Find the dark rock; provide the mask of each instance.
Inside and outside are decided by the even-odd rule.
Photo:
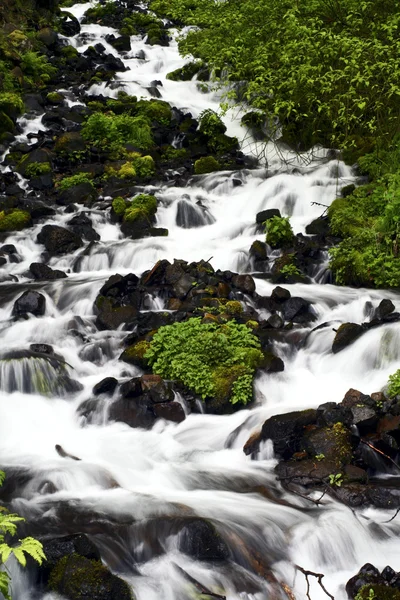
[[[93,388],[92,393],[96,396],[101,394],[112,395],[114,392],[118,384],[118,380],[113,377],[108,377],[97,383]]]
[[[77,35],[80,31],[80,27],[79,20],[75,16],[70,13],[66,11],[62,11],[59,16],[61,33],[67,37],[71,37]]]
[[[33,314],[35,316],[43,316],[45,312],[46,306],[46,300],[44,296],[38,292],[34,291],[27,290],[15,301],[12,312],[12,315],[18,318],[21,317],[25,317],[29,314]]]
[[[128,381],[124,383],[120,386],[120,392],[122,397],[126,399],[136,398],[142,395],[143,392],[140,378],[133,378]]]
[[[256,288],[254,280],[250,275],[235,275],[232,279],[232,284],[241,291],[246,294],[252,295],[255,291]]]
[[[383,579],[378,569],[371,564],[367,563],[362,567],[358,573],[347,582],[346,586],[346,590],[347,594],[350,599],[354,600],[356,596],[362,587],[368,584],[382,583]]]
[[[301,323],[314,320],[315,316],[309,312],[310,307],[310,303],[304,299],[299,297],[292,297],[285,301],[281,309],[285,320]]]
[[[352,343],[357,339],[364,333],[365,329],[360,325],[353,323],[343,323],[338,329],[335,336],[332,346],[332,352],[335,353],[339,352]]]
[[[105,40],[111,45],[119,52],[129,52],[131,49],[131,43],[129,35],[122,35],[119,37],[115,37],[113,34],[105,36]]]
[[[89,241],[96,241],[100,240],[100,235],[96,232],[92,226],[92,222],[90,218],[84,213],[79,213],[67,222],[67,224],[76,234]]]
[[[129,586],[125,581],[114,575],[104,566],[100,562],[90,560],[78,554],[72,554],[61,559],[50,573],[50,585],[53,590],[71,600],[114,600],[116,597],[119,600],[133,600],[133,595]]]
[[[262,370],[269,372],[280,372],[284,371],[284,363],[282,359],[271,352],[264,352],[264,359],[261,366]]]
[[[37,241],[45,246],[47,251],[55,255],[63,254],[73,252],[83,245],[82,239],[74,233],[62,227],[55,225],[45,225],[37,236]]]
[[[317,418],[317,411],[311,409],[306,411],[292,412],[281,415],[275,415],[264,422],[259,438],[255,440],[253,445],[246,446],[245,453],[250,454],[258,450],[260,442],[271,438],[274,445],[274,452],[285,459],[289,459],[295,452],[299,451],[299,444],[306,427],[315,423]]]
[[[291,298],[291,294],[289,290],[286,289],[279,286],[278,286],[272,291],[271,298],[272,300],[276,302],[283,302]]]
[[[56,565],[61,558],[74,554],[78,554],[88,559],[99,560],[101,559],[100,553],[96,547],[85,534],[78,534],[64,537],[46,540],[42,541],[46,559],[39,569],[39,575],[42,583],[47,583],[51,571]]]
[[[29,346],[31,351],[35,353],[54,355],[54,350],[52,346],[48,344],[38,343],[34,343]],[[61,356],[60,358],[63,360]]]
[[[284,323],[283,319],[278,315],[277,314],[273,314],[268,318],[267,323],[268,326],[274,329],[279,329],[283,327]]]
[[[319,406],[317,409],[317,423],[319,427],[331,426],[337,423],[344,423],[347,427],[351,425],[353,416],[351,410],[337,404],[333,402],[329,402]]]
[[[109,409],[109,419],[119,422],[123,422],[134,428],[138,427],[146,429],[151,428],[154,423],[156,418],[151,408],[151,400],[142,396],[138,396],[134,398],[129,398],[125,397],[119,399],[112,404]]]
[[[315,488],[319,489],[322,485],[325,485],[329,475],[337,471],[337,465],[335,461],[325,459],[318,462],[314,457],[308,459],[283,461],[279,462],[275,469],[276,476],[282,481],[283,487],[288,481],[292,484],[298,485],[309,488]]]
[[[383,299],[375,311],[373,315],[372,320],[377,319],[377,320],[381,320],[385,317],[392,313],[395,309],[395,307],[393,303],[390,299]]]
[[[54,49],[57,45],[59,41],[58,35],[56,31],[55,31],[49,27],[46,27],[38,31],[37,36],[38,40],[44,44],[47,48]]]
[[[329,235],[330,231],[329,225],[329,221],[327,217],[321,217],[316,219],[306,226],[306,233],[309,235],[314,235],[325,236]]]
[[[354,406],[350,409],[352,413],[354,426],[356,425],[361,435],[365,435],[374,431],[378,421],[378,417],[374,409],[367,406],[361,406]]]
[[[226,543],[211,522],[204,519],[194,519],[185,524],[180,533],[178,543],[178,550],[188,555],[195,560],[204,561],[216,561],[227,560],[230,555],[229,549]]]
[[[153,410],[157,418],[161,418],[178,423],[182,422],[185,418],[185,413],[180,403],[173,401],[166,403],[159,403],[154,405]]]
[[[67,277],[66,273],[60,270],[54,270],[48,266],[42,263],[32,263],[29,268],[29,269],[33,276],[37,280],[51,280],[65,278]]]
[[[99,313],[96,319],[96,324],[99,329],[111,330],[116,329],[123,324],[128,324],[134,322],[138,313],[138,311],[136,307],[128,305],[120,306],[116,305],[108,298],[104,298],[102,302],[97,304],[99,309]]]
[[[275,216],[281,217],[281,213],[280,213],[279,209],[267,209],[257,213],[256,218],[256,223],[258,224],[262,224],[267,220],[272,218]]]
[[[141,382],[141,386],[144,393],[150,398],[153,403],[163,403],[172,401],[174,398],[174,394],[170,384],[165,381],[158,375],[148,374],[150,375],[144,375],[140,378]]]
[[[257,240],[255,241],[254,241],[251,247],[249,252],[251,257],[252,257],[257,261],[265,261],[267,258],[267,244],[258,240]]]
[[[60,193],[56,200],[57,204],[64,206],[74,203],[89,205],[93,203],[97,198],[97,194],[92,185],[88,182],[84,182],[70,187]]]

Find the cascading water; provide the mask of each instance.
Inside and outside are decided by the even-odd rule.
[[[317,406],[328,401],[338,402],[351,386],[369,392],[381,389],[400,364],[398,325],[392,323],[369,331],[337,356],[330,352],[336,326],[343,322],[363,322],[368,302],[376,307],[382,298],[390,298],[400,310],[400,296],[391,292],[348,289],[314,283],[287,285],[292,293],[312,302],[316,319],[295,351],[282,343],[279,350],[285,361],[285,372],[260,376],[256,382],[257,407],[227,416],[192,414],[179,424],[159,420],[149,432],[109,420],[107,402],[93,420],[87,420],[81,405],[91,399],[93,386],[106,376],[127,379],[138,373],[136,368],[117,361],[124,331],[96,331],[92,304],[103,282],[115,272],[140,274],[161,258],[195,261],[209,258],[214,268],[245,272],[251,269],[248,251],[253,241],[263,238],[254,225],[255,213],[273,207],[290,217],[295,232],[304,232],[306,225],[321,214],[321,207],[312,202],[329,205],[342,187],[355,179],[350,169],[336,160],[317,158],[308,162],[287,153],[284,161],[269,148],[269,169],[220,172],[193,179],[185,188],[160,186],[154,190],[160,202],[156,226],[169,228],[168,238],[123,239],[118,227],[96,208],[87,210],[101,239],[88,250],[51,259],[49,265],[66,271],[69,279],[47,282],[39,287],[47,300],[45,316],[12,321],[11,312],[14,300],[26,289],[38,289],[24,276],[31,262],[38,261],[43,248],[34,241],[42,225],[10,235],[7,242],[14,244],[20,261],[3,266],[1,319],[2,349],[11,354],[0,360],[0,454],[2,468],[29,474],[29,482],[12,507],[50,534],[59,535],[85,531],[94,538],[105,562],[132,585],[138,600],[181,599],[188,598],[186,572],[208,589],[221,590],[228,600],[271,598],[272,583],[246,568],[257,560],[293,589],[297,598],[305,598],[306,580],[292,565],[325,574],[324,585],[337,600],[345,600],[344,583],[366,562],[400,569],[399,522],[390,518],[394,511],[365,509],[355,512],[326,496],[319,506],[283,491],[275,479],[272,446],[266,443],[254,462],[241,451],[249,436],[271,415]],[[218,108],[218,96],[198,91],[196,81],[172,82],[165,75],[183,64],[174,41],[169,47],[149,46],[139,37],[132,37],[132,52],[121,59],[130,69],[117,77],[126,92],[150,98],[151,81],[158,79],[162,99],[197,116],[204,108]],[[232,566],[214,567],[192,560],[181,551],[181,535],[173,523],[189,515],[210,519],[231,544]],[[109,53],[120,56],[103,38],[115,30],[97,25],[84,25],[80,34],[69,41],[81,52],[100,41]],[[31,600],[34,596],[28,576],[13,566],[14,599]],[[30,344],[51,344],[66,365],[27,352]],[[244,136],[237,119],[230,112],[224,119],[230,135]],[[259,295],[270,295],[274,285],[261,278],[256,280]],[[88,514],[103,522],[103,531],[85,530]],[[117,95],[110,85],[93,85],[92,94]],[[26,133],[37,133],[41,127],[37,120],[21,121]],[[327,598],[317,581],[311,581],[312,600]],[[148,297],[146,310],[163,310],[162,299]],[[56,444],[82,460],[76,461],[57,455]],[[70,215],[59,213],[46,222],[64,224]],[[90,3],[68,9],[80,19]],[[321,268],[315,275],[318,281],[324,280]],[[18,277],[18,284],[9,280],[11,274]],[[55,600],[56,596],[48,593],[45,600]]]

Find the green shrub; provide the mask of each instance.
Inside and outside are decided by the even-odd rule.
[[[400,394],[400,369],[393,374],[389,376],[388,384],[387,393],[390,398],[393,398]]]
[[[266,242],[273,248],[281,247],[289,245],[293,242],[294,236],[292,228],[290,224],[289,218],[275,216],[267,220],[265,224],[266,228]]]
[[[121,216],[123,215],[129,203],[121,197],[116,197],[112,202],[112,207],[116,215]]]
[[[0,232],[16,231],[21,230],[31,225],[31,216],[29,212],[17,209],[9,209],[11,210],[0,211]]]
[[[226,127],[219,116],[214,111],[210,109],[206,109],[200,114],[199,119],[199,130],[203,133],[211,137],[212,137],[218,134],[224,134],[226,131]]]
[[[257,366],[261,364],[263,359],[259,341],[246,326],[232,321],[222,325],[218,323],[202,323],[200,318],[192,318],[187,321],[161,327],[154,335],[145,357],[153,372],[165,378],[178,380],[203,398],[226,398],[227,393],[231,403],[248,403],[252,398],[252,380]]]
[[[46,162],[40,163],[35,162],[27,165],[25,172],[26,176],[30,178],[39,176],[47,174],[52,172],[52,169],[50,163]]]
[[[147,194],[140,194],[133,199],[130,204],[130,207],[137,209],[143,210],[145,212],[150,216],[154,216],[157,210],[157,200],[155,196]]]
[[[21,98],[18,94],[11,92],[4,92],[0,94],[0,111],[4,112],[8,117],[14,118],[23,112],[24,108],[24,104]]]
[[[123,179],[128,179],[136,177],[136,171],[134,166],[132,162],[126,162],[118,171],[118,177],[122,178]]]
[[[220,170],[221,166],[219,162],[212,156],[203,157],[195,161],[194,166],[194,171],[196,175],[206,174]]]
[[[150,156],[144,156],[142,157],[138,157],[133,160],[133,163],[138,176],[138,177],[143,178],[148,178],[153,176],[155,172],[155,164],[153,158]]]
[[[146,117],[140,116],[134,117],[127,114],[116,115],[111,112],[104,114],[100,112],[96,112],[90,116],[82,128],[82,137],[88,142],[94,146],[116,156],[123,156],[126,144],[135,146],[140,149],[149,149],[153,144],[150,123]]]
[[[161,100],[142,100],[137,102],[136,109],[139,113],[147,117],[152,121],[155,121],[163,125],[169,125],[172,117],[172,113],[170,105],[166,102]]]
[[[40,80],[44,81],[48,80],[56,74],[57,69],[49,63],[46,56],[30,50],[22,55],[20,65],[23,72],[31,81]]]
[[[89,183],[93,188],[93,184],[91,180],[91,175],[87,173],[80,172],[76,174],[69,177],[65,177],[59,182],[57,186],[60,191],[66,190],[74,186],[79,185],[85,183]]]

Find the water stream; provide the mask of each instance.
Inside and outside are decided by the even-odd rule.
[[[264,237],[255,231],[255,214],[265,208],[277,208],[290,219],[296,233],[305,231],[305,226],[322,213],[314,202],[330,205],[342,187],[355,179],[351,169],[337,160],[325,160],[323,150],[315,158],[276,154],[268,148],[268,167],[196,177],[186,188],[165,187],[149,188],[160,200],[156,226],[170,229],[167,238],[123,239],[119,229],[99,209],[91,209],[92,223],[102,240],[78,261],[81,251],[50,260],[50,266],[67,271],[68,279],[34,284],[24,276],[31,262],[39,261],[43,248],[34,241],[43,224],[8,237],[19,253],[20,262],[2,266],[0,319],[1,353],[27,350],[32,343],[50,343],[67,364],[62,370],[40,357],[29,365],[11,357],[0,369],[0,455],[2,468],[29,471],[31,478],[12,508],[56,534],[71,533],[91,514],[99,514],[106,524],[103,532],[90,532],[108,565],[132,584],[138,600],[172,600],[188,598],[187,584],[176,564],[210,589],[223,590],[228,600],[258,600],[272,598],[268,582],[250,572],[245,553],[223,568],[195,562],[180,552],[170,521],[188,513],[211,519],[228,540],[241,539],[271,567],[277,578],[292,587],[298,600],[306,598],[305,580],[293,565],[325,574],[324,585],[337,600],[345,600],[344,584],[366,562],[400,570],[399,521],[387,522],[394,512],[372,509],[353,511],[327,497],[319,508],[280,489],[273,471],[276,461],[268,444],[255,462],[241,450],[248,437],[271,415],[340,401],[350,387],[369,393],[380,390],[400,364],[399,326],[395,323],[370,330],[355,343],[337,355],[332,354],[333,328],[342,322],[364,322],[370,304],[376,307],[383,298],[390,298],[400,311],[400,296],[393,292],[343,288],[315,283],[287,285],[292,294],[311,300],[317,318],[312,328],[329,321],[330,326],[314,331],[297,349],[277,348],[285,363],[285,372],[260,376],[256,382],[257,407],[227,416],[191,414],[181,424],[159,421],[150,432],[107,420],[107,405],[91,424],[76,409],[91,396],[92,386],[105,377],[130,378],[139,370],[118,361],[124,331],[96,331],[92,304],[103,282],[114,273],[141,273],[161,258],[211,259],[212,267],[246,273],[250,270],[249,249],[253,241]],[[140,36],[132,38],[132,51],[121,59],[131,69],[116,76],[126,92],[147,98],[150,81],[159,80],[162,99],[197,116],[204,108],[218,108],[218,94],[199,92],[196,82],[169,82],[165,75],[184,63],[173,40],[168,47],[148,46]],[[28,289],[40,289],[47,299],[45,316],[15,322],[10,316],[15,298]],[[79,52],[100,41],[114,55],[117,51],[103,40],[114,29],[86,24],[72,42]],[[27,575],[15,569],[13,588],[15,600],[36,599]],[[244,138],[238,115],[231,110],[224,118],[229,134]],[[105,84],[93,86],[89,92],[115,96],[118,90]],[[258,294],[270,295],[274,285],[262,278],[256,280]],[[55,452],[56,443],[83,460],[79,462],[66,460]],[[188,227],[188,206],[193,206],[200,226]],[[314,580],[311,584],[312,600],[327,598]],[[80,19],[91,3],[73,6],[70,10]],[[24,121],[25,132],[38,132],[40,121]],[[65,378],[79,381],[81,389],[72,391],[63,384]],[[46,222],[63,224],[71,215],[60,213]],[[39,373],[52,382],[50,395],[45,394]],[[162,545],[163,552],[151,551],[143,539]],[[245,143],[244,152],[258,152],[257,145]],[[163,307],[161,299],[152,299],[154,311]],[[281,500],[256,492],[262,487]],[[18,283],[5,280],[8,274],[17,275]],[[179,206],[184,225],[176,225]],[[145,52],[146,60],[134,58],[141,49]],[[243,185],[234,186],[233,178],[240,179]]]

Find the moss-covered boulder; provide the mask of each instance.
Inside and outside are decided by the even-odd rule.
[[[134,600],[134,595],[128,584],[120,578],[114,575],[99,561],[91,560],[77,554],[63,557],[57,564],[51,572],[49,580],[49,588],[71,600],[120,600]]]
[[[194,170],[196,175],[200,175],[209,173],[217,171],[221,169],[220,163],[212,156],[203,157],[195,161]]]
[[[17,209],[12,209],[10,210],[5,210],[0,212],[0,232],[7,232],[18,231],[30,226],[32,222],[30,213],[26,211]]]
[[[124,350],[120,357],[120,360],[139,367],[145,370],[148,365],[145,356],[145,355],[150,346],[150,343],[144,340],[142,340],[130,346]]]

